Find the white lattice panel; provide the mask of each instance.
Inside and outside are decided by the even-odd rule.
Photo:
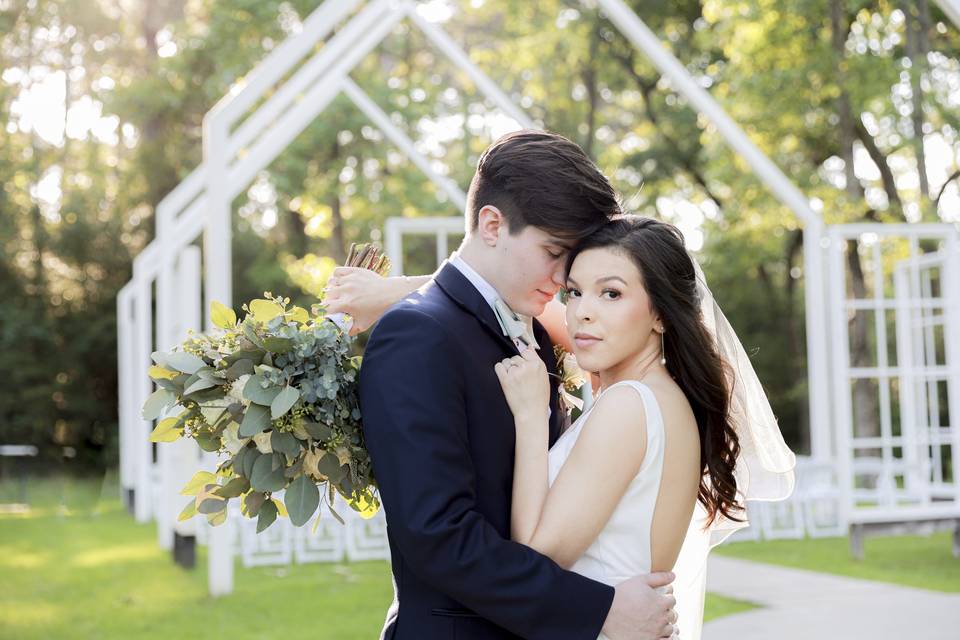
[[[295,529],[294,539],[295,549],[295,559],[297,563],[328,562],[340,562],[345,558],[346,550],[346,543],[345,526],[340,524],[330,513],[323,513],[315,534],[313,530],[313,520],[306,525]],[[320,508],[326,510],[325,505]]]

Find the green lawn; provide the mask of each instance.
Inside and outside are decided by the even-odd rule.
[[[758,542],[739,542],[722,545],[714,550],[716,554],[785,566],[947,592],[960,592],[960,560],[952,556],[951,533],[940,533],[928,536],[867,537],[865,541],[865,559],[861,561],[854,560],[849,553],[849,543],[847,537],[798,540],[781,540]]]
[[[205,549],[198,549],[198,570],[187,571],[177,567],[157,545],[154,525],[138,525],[120,506],[114,479],[73,481],[33,479],[28,487],[30,514],[0,514],[0,637],[7,639],[179,639],[225,637],[235,640],[309,637],[313,640],[366,640],[376,636],[392,594],[388,565],[382,561],[332,565],[316,564],[249,569],[236,566],[234,594],[215,600],[206,596]],[[707,601],[707,619],[748,609],[753,605],[710,595]],[[16,488],[0,482],[0,503],[14,499]]]

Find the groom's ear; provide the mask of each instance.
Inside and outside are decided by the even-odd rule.
[[[477,234],[485,245],[492,247],[496,246],[503,234],[507,233],[507,222],[505,217],[501,211],[496,207],[491,205],[484,205],[478,213],[478,219]]]

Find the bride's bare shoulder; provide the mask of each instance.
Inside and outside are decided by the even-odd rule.
[[[656,397],[668,433],[679,435],[697,435],[698,433],[695,417],[689,401],[680,386],[670,376],[664,375],[648,380],[647,385]]]

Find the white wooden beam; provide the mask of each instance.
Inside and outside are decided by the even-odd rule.
[[[389,0],[376,0],[365,8],[286,81],[249,117],[231,135],[227,149],[230,160],[241,150],[249,146],[253,140],[264,137],[272,129],[283,112],[302,100],[307,100],[306,94],[328,80],[330,68],[347,56],[356,59],[356,49],[365,50],[363,55],[379,43],[382,38],[376,40],[372,46],[366,47],[363,43],[369,40],[370,31],[382,33],[378,26],[385,20],[395,25],[402,13],[391,9]],[[340,65],[347,68],[346,73],[355,65]],[[220,114],[214,113],[216,119]]]
[[[960,27],[960,0],[935,0],[935,1],[956,27]]]
[[[472,62],[467,54],[455,44],[453,40],[437,25],[426,20],[414,7],[408,12],[411,19],[430,40],[456,65],[465,72],[481,91],[496,104],[499,108],[525,128],[530,129],[537,128],[524,111],[520,108],[485,74]]]
[[[235,122],[282,78],[294,66],[331,32],[335,26],[348,15],[360,4],[360,0],[326,0],[323,4],[313,10],[304,22],[302,29],[298,34],[289,37],[271,52],[248,74],[244,77],[235,90],[222,98],[211,110],[211,114],[216,114],[218,118],[230,125]]]
[[[465,211],[466,205],[466,195],[453,180],[434,171],[428,159],[418,152],[412,140],[398,127],[389,118],[371,98],[350,78],[346,77],[342,82],[343,91],[366,116],[436,185],[447,194],[461,212]]]

